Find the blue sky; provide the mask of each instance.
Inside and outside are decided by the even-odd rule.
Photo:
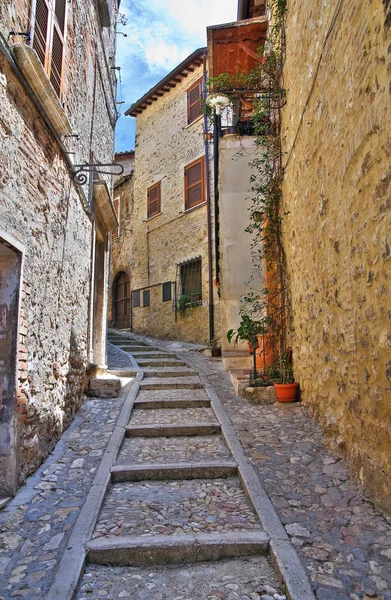
[[[127,26],[119,24],[117,28],[127,34],[126,38],[117,34],[117,52],[116,65],[121,67],[121,76],[122,84],[118,86],[117,101],[124,100],[126,104],[118,105],[121,116],[117,124],[116,135],[116,152],[134,149],[135,118],[123,116],[126,109],[142,96],[169,72],[197,48],[206,46],[206,26],[236,21],[237,0],[122,0],[119,13],[126,14]]]

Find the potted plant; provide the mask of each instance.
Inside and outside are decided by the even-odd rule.
[[[221,348],[220,341],[217,339],[212,339],[208,341],[208,346],[211,350],[211,356],[214,357],[220,357],[221,355]]]
[[[247,341],[249,345],[250,354],[258,347],[258,335],[264,332],[265,328],[264,324],[260,321],[253,320],[249,315],[242,314],[240,324],[237,330],[231,328],[227,333],[227,339],[230,344],[234,339],[234,344],[236,344],[240,341]]]
[[[281,402],[291,402],[296,400],[299,384],[294,381],[291,358],[293,352],[289,349],[282,354],[281,354],[276,363],[269,368],[269,381],[273,381],[278,401]]]

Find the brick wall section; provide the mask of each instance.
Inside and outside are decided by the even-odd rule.
[[[348,0],[343,2],[321,3],[314,0],[292,0],[288,5],[286,28],[287,48],[284,76],[288,102],[283,112],[283,147],[287,162],[284,189],[285,208],[290,211],[284,222],[284,241],[290,281],[291,306],[289,342],[293,348],[295,377],[300,383],[303,401],[324,426],[331,442],[345,448],[354,472],[361,480],[378,506],[391,514],[391,431],[390,427],[391,365],[390,233],[391,217],[390,183],[391,51],[391,31],[385,24],[386,14],[381,0],[365,3]]]
[[[83,205],[79,191],[73,183],[65,158],[46,125],[10,66],[0,54],[0,228],[21,242],[25,248],[18,365],[19,383],[17,405],[19,427],[18,460],[20,464],[19,479],[20,483],[41,464],[70,422],[81,401],[86,366],[89,359],[87,345],[91,264],[92,222]],[[86,0],[66,3],[68,12],[64,79],[65,110],[76,138],[62,139],[76,164],[88,161],[90,148],[94,151],[95,160],[107,163],[113,160],[113,129],[116,111],[110,85],[115,72],[109,68],[114,63],[115,35],[113,30],[101,31],[94,4]],[[29,4],[28,0],[6,1],[0,4],[0,30],[6,40],[10,30],[25,31],[28,25]]]
[[[203,138],[203,117],[187,126],[187,89],[202,76],[203,67],[197,67],[194,72],[161,97],[137,117],[134,196],[134,266],[132,270],[132,289],[139,289],[169,281],[179,281],[176,264],[197,256],[202,257],[202,306],[194,308],[175,322],[175,315],[170,302],[162,303],[161,287],[151,292],[151,306],[147,308],[135,308],[133,312],[133,327],[135,332],[195,342],[207,342],[209,336],[208,321],[208,281],[207,211],[205,203],[187,212],[184,206],[184,167],[205,154]],[[147,188],[161,181],[161,214],[147,220]],[[219,323],[218,300],[215,294],[215,322]],[[211,175],[211,191],[213,199],[213,180]],[[214,166],[211,158],[210,172]]]

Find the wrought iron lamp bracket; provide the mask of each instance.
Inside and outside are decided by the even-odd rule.
[[[86,173],[90,173],[105,174],[119,176],[123,174],[124,170],[123,164],[115,163],[108,163],[106,164],[94,164],[74,165],[73,180],[75,184],[81,186],[86,184],[88,180],[88,177]],[[108,167],[111,170],[107,170]]]

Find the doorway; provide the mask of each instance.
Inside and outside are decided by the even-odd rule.
[[[124,272],[120,272],[117,276],[115,283],[114,295],[115,307],[115,328],[122,329],[130,328],[130,316],[131,312],[130,307],[130,283],[129,276]]]

